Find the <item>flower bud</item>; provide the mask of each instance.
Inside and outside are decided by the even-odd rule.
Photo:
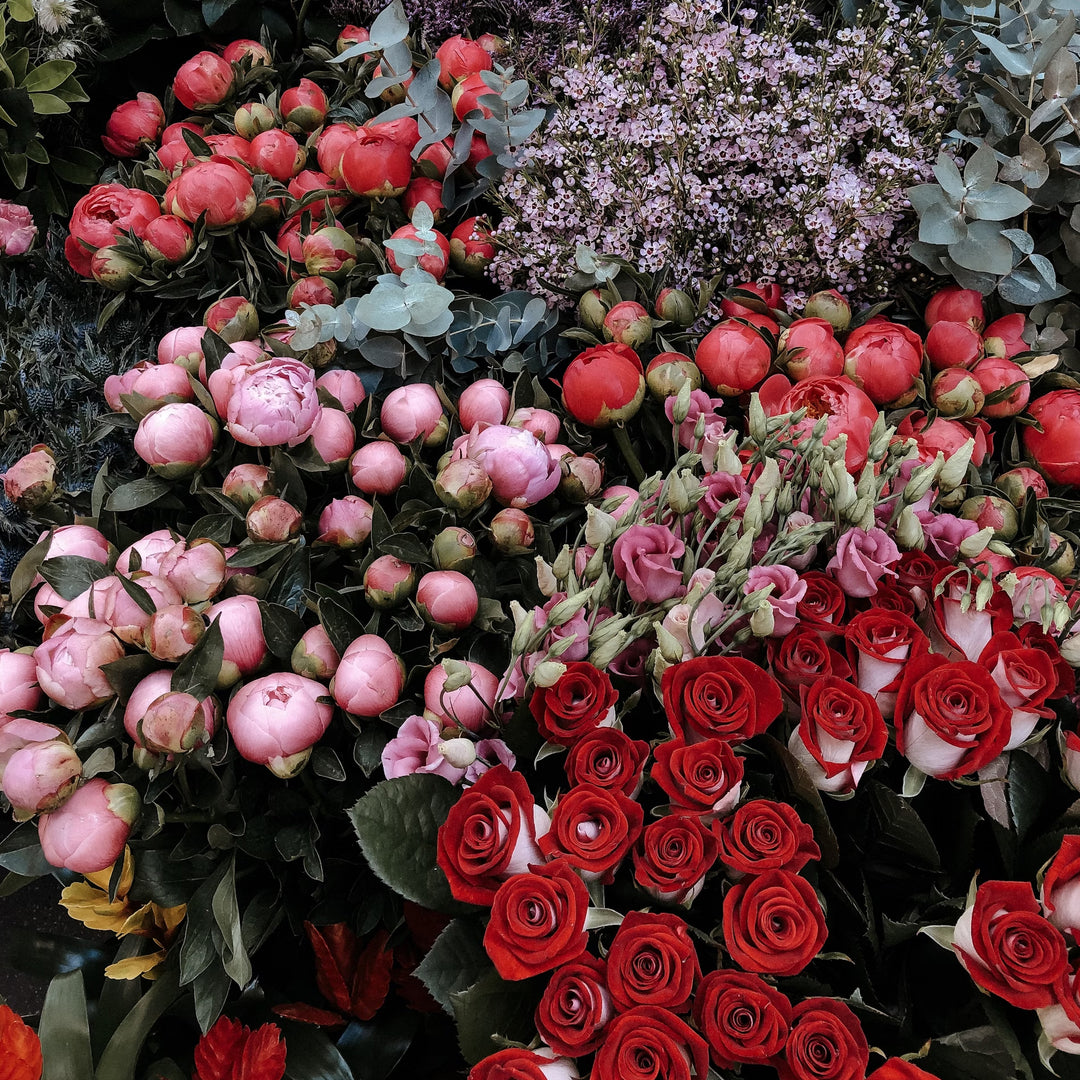
[[[475,762],[477,757],[475,744],[470,739],[462,737],[451,739],[438,743],[438,752],[455,768],[466,769]]]
[[[770,637],[773,633],[775,626],[775,620],[774,609],[768,601],[764,599],[756,608],[750,616],[749,623],[752,634],[756,637],[763,638]]]
[[[176,215],[164,214],[148,223],[141,237],[144,249],[152,261],[164,263],[169,266],[174,266],[184,261],[194,249],[194,233],[186,221]]]
[[[541,556],[536,556],[535,560],[537,568],[537,580],[538,586],[543,595],[550,597],[558,590],[558,583],[552,571],[550,564]]]
[[[222,299],[209,306],[204,315],[204,325],[230,344],[243,340],[253,340],[259,332],[259,322],[257,310],[251,302],[242,296],[231,296]]]
[[[90,258],[90,269],[91,275],[97,283],[113,291],[124,291],[132,285],[136,276],[142,268],[139,261],[118,246],[111,245],[100,247]]]
[[[41,817],[38,823],[39,838],[44,856],[51,865],[81,874],[97,873],[111,866],[122,852],[141,807],[138,790],[126,784],[108,784],[104,779],[95,778],[84,784],[56,810]]]
[[[804,317],[811,318],[821,318],[830,324],[836,332],[841,332],[846,330],[850,324],[851,318],[851,311],[850,306],[844,297],[835,289],[816,292],[808,298],[804,308]]]
[[[249,508],[245,520],[247,535],[253,542],[274,543],[286,542],[299,534],[303,515],[287,501],[271,494],[260,499]]]
[[[166,662],[176,662],[188,654],[203,636],[206,628],[202,615],[189,605],[180,604],[164,607],[151,616],[144,634],[144,642],[147,652],[156,659]]]
[[[363,545],[371,534],[373,508],[369,503],[358,497],[352,495],[332,500],[321,512],[318,524],[319,534],[316,542],[331,544],[344,549],[352,549]]]
[[[477,553],[476,539],[465,529],[454,525],[444,529],[437,534],[432,544],[432,559],[437,569],[464,571],[471,566]]]
[[[934,461],[930,465],[916,467],[912,472],[911,476],[902,493],[902,501],[909,506],[918,502],[924,497],[937,479],[944,464],[944,456],[939,452]]]
[[[306,630],[293,650],[290,659],[290,666],[294,673],[310,678],[325,681],[333,677],[340,663],[340,657],[333,645],[326,631],[320,623]]]
[[[935,377],[930,387],[930,402],[942,415],[959,419],[966,419],[976,415],[982,410],[985,403],[985,396],[977,378],[974,374],[961,367],[950,367],[940,371]]]
[[[408,470],[408,462],[395,444],[384,440],[376,440],[358,448],[350,460],[349,466],[351,479],[356,488],[367,495],[391,495],[402,485]]]
[[[327,96],[320,87],[309,79],[303,77],[297,86],[286,89],[282,94],[280,100],[280,108],[281,114],[286,123],[305,132],[312,132],[324,123],[329,107]]]
[[[204,51],[195,55],[181,66],[173,82],[174,95],[184,108],[190,110],[207,110],[222,103],[232,91],[234,75],[230,61],[212,52]]]
[[[505,508],[493,516],[490,527],[492,538],[496,548],[501,553],[507,555],[525,554],[532,548],[535,541],[535,533],[532,521],[524,511],[513,508]]]
[[[23,510],[31,512],[47,504],[55,494],[55,460],[51,450],[43,444],[38,444],[16,461],[2,476],[5,496]]]
[[[569,501],[580,504],[588,502],[599,494],[603,481],[603,468],[599,461],[591,454],[580,455],[571,454],[563,456],[560,462],[562,473],[559,488],[560,494]]]
[[[964,539],[959,546],[960,554],[967,558],[973,558],[981,554],[993,537],[994,530],[990,526],[982,529],[977,533]]]
[[[400,605],[411,596],[415,588],[417,579],[415,568],[391,555],[384,555],[375,559],[365,570],[363,580],[365,596],[371,606],[380,609],[389,609]]]
[[[922,525],[910,506],[905,506],[901,511],[896,523],[895,538],[899,547],[905,550],[922,550],[925,546],[925,538]]]
[[[265,104],[258,102],[249,102],[241,105],[237,108],[233,118],[237,133],[241,137],[249,141],[258,135],[275,127],[277,123],[277,118],[273,110]]]
[[[1016,536],[1019,524],[1019,520],[1016,508],[1006,499],[990,495],[970,496],[960,507],[960,516],[977,524],[982,528],[992,528],[994,539],[1008,542]]]
[[[476,588],[470,579],[456,571],[432,571],[423,575],[416,589],[416,603],[422,617],[431,625],[444,632],[457,633],[467,629],[477,615],[479,600]]]
[[[668,397],[679,394],[684,385],[689,384],[689,391],[699,389],[701,384],[701,372],[691,358],[679,352],[664,352],[659,354],[648,364],[645,375],[648,388],[656,401],[664,402]],[[675,417],[675,423],[681,424],[685,418],[685,411],[681,419]]]
[[[409,444],[422,437],[425,446],[435,446],[445,440],[449,428],[441,402],[435,388],[425,383],[414,383],[392,390],[384,400],[380,415],[383,432],[396,443]]]
[[[449,256],[451,265],[457,272],[470,277],[481,277],[495,257],[496,249],[490,238],[488,221],[482,217],[474,217],[465,220],[452,231],[449,241]]]
[[[449,508],[462,513],[470,513],[482,505],[490,495],[492,490],[492,481],[483,467],[478,462],[466,457],[451,461],[439,471],[434,482],[435,492],[442,503]]]
[[[77,753],[65,737],[49,741],[31,743],[15,751],[7,761],[0,786],[11,805],[17,820],[27,820],[39,812],[52,812],[73,793],[82,773],[82,763]]]
[[[695,320],[697,316],[697,306],[691,297],[685,292],[679,289],[667,287],[661,290],[656,299],[654,306],[654,312],[658,318],[669,321],[680,328],[689,327]]]
[[[639,350],[651,340],[653,335],[652,321],[644,306],[634,301],[623,301],[613,306],[604,317],[602,324],[602,331],[605,340],[626,345],[635,350]]]
[[[1010,360],[997,357],[987,357],[974,366],[972,373],[989,401],[982,410],[983,415],[992,419],[1007,418],[1018,414],[1025,408],[1030,398],[1031,386],[1029,377],[1021,367]]]
[[[995,486],[1018,508],[1022,506],[1029,491],[1036,500],[1048,498],[1049,492],[1046,480],[1036,470],[1026,467],[1018,467],[999,474],[994,481]]]
[[[375,635],[361,635],[347,646],[330,686],[330,691],[338,705],[346,711],[358,716],[374,717],[398,702],[404,682],[405,669],[402,662],[392,651],[383,639]]]
[[[599,509],[595,506],[590,504],[586,508],[585,542],[592,547],[598,547],[608,541],[615,535],[616,518],[611,514]]]
[[[598,335],[602,333],[604,328],[604,320],[610,309],[599,290],[593,289],[583,294],[580,298],[578,304],[578,312],[579,320],[584,328]]]
[[[595,646],[587,657],[589,663],[601,670],[605,669],[627,646],[630,641],[630,635],[626,630],[620,629],[609,640]]]
[[[939,487],[942,492],[949,492],[958,487],[965,481],[975,447],[975,438],[970,438],[947,459],[940,470],[938,479]]]
[[[535,685],[545,688],[555,685],[566,672],[566,664],[556,661],[541,661],[534,670],[532,677]]]

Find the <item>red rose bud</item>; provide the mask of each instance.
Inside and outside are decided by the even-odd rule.
[[[472,534],[462,527],[450,526],[439,532],[432,543],[432,559],[438,569],[464,571],[470,567],[477,555],[477,544]]]
[[[981,414],[993,420],[1018,415],[1029,402],[1031,388],[1030,379],[1020,366],[1005,358],[991,356],[979,361],[971,371],[987,399],[996,394],[996,398],[984,406]]]
[[[340,174],[351,193],[373,199],[400,196],[407,187],[412,173],[412,156],[408,149],[390,137],[373,133],[356,136],[340,158]],[[319,158],[320,167],[331,176],[335,174],[323,161],[321,154]]]
[[[332,678],[340,663],[340,657],[321,624],[317,624],[306,631],[292,651],[290,665],[294,673],[323,681]]]
[[[287,89],[281,95],[279,108],[284,121],[304,132],[311,132],[322,125],[329,109],[329,102],[323,90],[310,79],[302,78],[298,86]]]
[[[102,143],[107,151],[117,157],[128,158],[137,156],[146,145],[155,145],[165,125],[165,115],[160,101],[152,94],[140,92],[135,99],[117,106],[106,124],[106,133],[102,137]]]
[[[241,508],[245,510],[261,498],[274,493],[274,488],[268,467],[251,463],[244,463],[233,467],[222,482],[222,493]]]
[[[484,119],[488,119],[493,115],[491,110],[481,103],[479,99],[487,95],[498,94],[499,91],[488,86],[480,72],[476,72],[465,77],[455,86],[451,96],[451,100],[455,116],[460,121],[464,121],[467,115],[479,109]]]
[[[786,310],[780,286],[773,283],[739,283],[732,288],[754,294],[770,309]],[[744,318],[750,315],[760,313],[759,309],[745,305],[737,299],[724,298],[721,302],[721,309],[726,316]]]
[[[938,323],[931,327],[926,337],[925,348],[932,367],[939,371],[955,366],[968,368],[975,364],[982,355],[983,345],[982,339],[978,333],[966,324],[945,321]]]
[[[452,231],[450,239],[450,262],[456,271],[470,277],[481,277],[494,258],[496,249],[489,237],[487,219],[483,217],[474,217],[465,220]]]
[[[320,170],[334,180],[341,180],[341,164],[344,153],[358,138],[358,127],[350,123],[343,122],[330,125],[319,135],[316,144],[316,154]]]
[[[613,306],[604,317],[602,327],[605,340],[627,345],[636,350],[650,341],[653,333],[651,320],[646,309],[635,301],[623,301]]]
[[[563,382],[563,403],[567,410],[579,421],[591,427],[603,428],[630,418],[638,412],[644,397],[646,386],[642,365],[635,351],[627,345],[615,343],[588,348],[572,360],[566,370]]]
[[[820,318],[829,323],[836,332],[841,332],[847,329],[851,320],[851,309],[846,299],[836,290],[831,289],[817,292],[809,297],[804,308],[804,318]]]
[[[458,633],[468,628],[477,615],[479,600],[476,588],[470,579],[456,571],[430,571],[421,578],[416,591],[416,604],[422,616],[429,624],[446,633]]]
[[[999,318],[985,328],[983,332],[983,343],[986,354],[1011,359],[1016,355],[1030,350],[1030,346],[1022,337],[1027,321],[1024,313],[1014,313]]]
[[[763,337],[753,328],[731,318],[718,323],[701,341],[697,348],[695,362],[706,380],[719,395],[730,396],[739,395],[752,389],[765,378],[773,359],[773,350]]]
[[[482,71],[492,70],[493,65],[491,55],[479,42],[456,34],[442,43],[436,52],[435,57],[440,63],[439,85],[445,90],[450,90],[454,84],[469,76]]]
[[[450,244],[444,235],[436,230],[432,231],[435,240],[420,240],[418,229],[410,223],[396,230],[390,237],[391,241],[405,240],[423,250],[416,254],[403,255],[394,251],[390,246],[386,247],[387,260],[391,270],[398,275],[408,266],[417,265],[440,281],[445,276],[450,258]]]
[[[797,382],[807,378],[840,376],[844,369],[844,350],[834,337],[832,325],[826,319],[810,317],[794,321],[779,336],[778,351],[785,360],[784,368],[789,378]]]
[[[1022,506],[1029,490],[1034,498],[1041,499],[1048,497],[1049,492],[1045,479],[1033,469],[1025,467],[1019,467],[997,475],[993,484],[1018,508]]]
[[[994,539],[1008,542],[1016,536],[1019,522],[1016,510],[1012,503],[1003,498],[987,495],[969,497],[960,507],[960,516],[977,524],[980,530],[988,527],[994,529]]]
[[[172,211],[192,224],[203,215],[206,226],[213,229],[234,225],[246,220],[254,213],[257,203],[250,176],[244,169],[226,158],[216,157],[206,161],[199,161],[187,168],[175,182]]]
[[[915,332],[901,325],[882,320],[869,322],[850,333],[844,346],[845,356],[844,373],[877,405],[892,405],[898,407],[911,401],[916,393],[915,383],[922,366],[923,342]]]
[[[254,339],[259,332],[259,322],[257,310],[253,304],[243,296],[230,296],[217,301],[208,307],[204,315],[204,326],[220,336],[228,343]]]
[[[449,508],[464,513],[470,513],[481,506],[491,494],[492,482],[484,468],[477,462],[469,458],[462,458],[448,462],[438,473],[434,482],[435,492],[440,501]]]
[[[532,521],[524,511],[513,508],[506,508],[495,514],[491,521],[490,530],[496,550],[503,554],[510,555],[526,554],[531,550],[535,542],[535,533]]]
[[[256,171],[265,173],[281,182],[286,182],[302,169],[306,159],[306,150],[298,144],[295,138],[284,130],[273,128],[254,137],[250,145],[250,163]]]
[[[232,42],[223,49],[223,58],[231,64],[240,62],[246,58],[250,58],[252,66],[259,64],[269,65],[272,61],[271,55],[261,43],[252,39],[239,39]]]
[[[17,820],[26,820],[41,812],[51,812],[61,805],[74,791],[82,773],[82,763],[77,753],[66,738],[31,743],[15,751],[8,759],[3,771],[1,787],[13,810]]]
[[[230,61],[212,52],[205,51],[199,53],[181,66],[173,82],[173,91],[178,101],[187,109],[199,110],[212,108],[222,103],[230,94],[233,86],[233,71]]]
[[[143,268],[138,260],[117,246],[107,246],[97,249],[90,258],[90,274],[97,283],[113,291],[124,291],[133,284],[135,275]]]
[[[401,206],[411,221],[416,208],[421,204],[427,205],[435,222],[439,223],[445,215],[445,208],[442,197],[443,185],[441,180],[422,176],[412,179],[401,198]],[[451,255],[453,255],[453,246],[451,242]]]
[[[387,495],[393,494],[404,481],[408,468],[408,464],[403,454],[393,443],[383,440],[378,440],[366,444],[357,449],[350,462],[350,473],[352,482],[357,489],[365,494],[374,495],[378,494]]]
[[[1063,389],[1050,392],[1031,403],[1028,412],[1042,427],[1042,432],[1032,426],[1023,427],[1023,439],[1026,452],[1051,482],[1070,486],[1080,484],[1080,391]]]
[[[416,585],[417,575],[413,567],[391,555],[377,557],[364,571],[363,582],[365,597],[372,606],[381,609],[389,609],[402,605],[413,593]]]
[[[583,294],[580,298],[578,304],[578,316],[582,326],[595,334],[601,334],[604,328],[604,321],[610,309],[610,305],[606,301],[599,290],[593,289]]]
[[[2,476],[5,497],[25,511],[33,511],[48,503],[55,492],[55,459],[50,449],[43,444],[37,444],[25,455],[12,464]]]
[[[194,237],[190,226],[181,218],[175,215],[167,214],[154,219],[147,225],[142,238],[144,248],[152,260],[163,262],[171,266],[184,261],[191,253],[194,247]]]
[[[212,418],[197,405],[189,403],[171,403],[163,406],[146,415],[140,422],[134,438],[134,451],[164,479],[174,479],[192,475],[208,463],[212,455],[218,428]]]
[[[342,53],[352,46],[366,42],[370,40],[370,34],[366,28],[352,24],[348,24],[341,30],[335,44],[338,54]]]
[[[284,499],[271,495],[262,498],[249,508],[245,520],[247,535],[253,542],[274,543],[284,542],[298,535],[302,521],[302,514]]]
[[[144,633],[144,643],[148,653],[156,659],[175,663],[190,652],[202,637],[206,628],[202,615],[189,605],[181,604],[164,607],[152,615]]]
[[[277,117],[273,109],[261,102],[248,102],[239,106],[234,115],[234,123],[238,135],[247,141],[262,133],[273,129],[277,123]]]
[[[692,391],[700,388],[701,382],[701,372],[692,359],[683,353],[673,352],[665,352],[659,354],[650,361],[645,372],[646,383],[655,400],[662,402],[678,393],[684,383],[690,381]]]
[[[974,416],[984,409],[985,397],[983,389],[974,374],[961,367],[951,367],[940,371],[935,377],[930,387],[930,404],[944,416],[964,419]]]
[[[931,328],[941,322],[952,322],[965,324],[980,333],[985,325],[985,313],[982,295],[977,291],[964,289],[954,284],[939,290],[928,302],[924,318],[926,325]]]
[[[337,285],[326,277],[318,276],[307,276],[299,279],[292,284],[287,294],[287,305],[290,309],[299,310],[302,305],[334,305],[338,302],[339,292]]]
[[[58,809],[41,817],[38,822],[39,837],[44,857],[54,867],[67,869],[80,874],[96,873],[112,866],[123,850],[141,807],[140,797],[136,789],[126,784],[109,784],[100,777],[86,782]]]
[[[697,317],[697,310],[695,302],[688,294],[681,290],[669,287],[661,290],[656,299],[654,306],[654,312],[658,318],[668,321],[681,328],[689,327]]]

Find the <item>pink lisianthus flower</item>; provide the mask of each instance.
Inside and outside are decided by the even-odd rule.
[[[851,528],[838,539],[835,553],[826,568],[849,597],[865,598],[877,594],[878,583],[885,575],[896,576],[892,566],[900,560],[900,551],[892,539],[881,528],[875,527],[868,530]]]
[[[7,255],[11,256],[24,254],[31,248],[38,231],[29,209],[17,203],[0,199],[0,255]]]
[[[452,751],[462,749],[457,746],[450,747],[449,743],[467,742],[468,740],[444,740],[437,723],[414,714],[403,722],[396,736],[387,743],[382,752],[381,759],[385,775],[389,779],[411,775],[415,773],[431,773],[442,777],[455,784],[464,778],[467,766],[455,766],[441,751],[445,746],[452,757],[456,755]]]
[[[633,525],[615,540],[612,551],[616,575],[624,582],[632,599],[637,602],[658,603],[676,596],[683,587],[681,570],[674,563],[684,555],[685,545],[664,525]]]
[[[797,606],[807,592],[807,585],[791,567],[779,565],[751,567],[743,591],[748,595],[771,584],[775,587],[767,599],[773,611],[774,625],[771,637],[782,637],[791,632],[798,623]]]

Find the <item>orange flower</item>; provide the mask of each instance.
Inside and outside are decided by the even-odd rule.
[[[39,1039],[35,1031],[24,1023],[20,1016],[4,1005],[0,1005],[0,1080],[41,1080],[43,1062]]]

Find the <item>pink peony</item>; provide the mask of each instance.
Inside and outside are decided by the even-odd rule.
[[[111,866],[123,851],[132,827],[141,807],[140,797],[136,789],[126,784],[110,784],[100,777],[88,781],[55,811],[44,815],[38,821],[39,838],[44,856],[51,865],[81,874],[97,873]]]
[[[62,707],[75,711],[102,704],[114,696],[115,692],[101,668],[124,657],[124,647],[105,622],[92,619],[56,615],[46,624],[45,639],[34,651],[37,679],[41,687],[50,698]]]
[[[309,436],[317,421],[322,408],[319,402],[313,369],[298,360],[278,357],[248,367],[234,384],[228,398],[226,414],[229,431],[237,441],[250,446],[297,446]]]
[[[66,739],[30,743],[13,753],[7,761],[2,780],[2,789],[18,819],[27,819],[36,813],[54,811],[74,790],[82,773],[82,763],[76,751]]]
[[[263,632],[260,604],[254,597],[245,595],[229,596],[213,605],[204,613],[209,621],[219,620],[224,643],[224,657],[218,683],[221,688],[231,686],[241,678],[253,674],[266,660],[269,653]]]
[[[11,651],[7,649],[0,649],[0,725],[5,715],[17,710],[34,711],[41,703],[43,694],[36,678],[36,664],[32,651]]]
[[[480,464],[491,479],[494,497],[502,504],[524,509],[538,502],[556,490],[562,477],[558,461],[552,458],[544,444],[530,431],[505,425],[493,425],[467,436],[466,455]]]
[[[14,256],[26,253],[32,245],[38,231],[28,207],[0,198],[0,255]]]
[[[398,702],[404,683],[404,665],[381,637],[365,634],[352,641],[345,651],[330,686],[330,692],[339,706],[349,713],[364,717],[374,717]]]
[[[495,704],[500,680],[488,669],[474,662],[465,662],[471,673],[471,682],[449,691],[444,689],[449,675],[442,664],[438,664],[429,671],[424,683],[424,716],[446,725],[455,724],[477,733],[496,719]]]

